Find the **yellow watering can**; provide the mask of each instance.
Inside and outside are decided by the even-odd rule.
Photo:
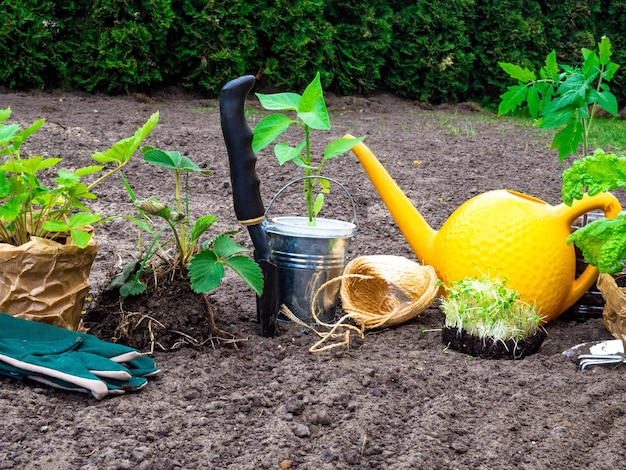
[[[614,219],[621,210],[620,202],[610,193],[602,193],[592,197],[587,195],[570,206],[563,204],[552,206],[540,199],[510,190],[498,190],[486,192],[467,201],[455,211],[437,232],[431,228],[365,144],[359,143],[352,150],[361,163],[415,254],[426,265],[433,266],[444,283],[474,276],[485,276],[507,280],[507,286],[517,291],[525,302],[535,303],[544,323],[554,319],[577,301],[594,282],[598,274],[597,269],[590,264],[579,277],[575,279],[576,259],[574,247],[566,243],[573,221],[583,214],[594,209],[602,209],[607,217]]]

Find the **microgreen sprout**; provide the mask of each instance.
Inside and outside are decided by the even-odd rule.
[[[490,337],[494,342],[498,341],[505,342],[511,340],[515,342],[531,337],[540,330],[541,318],[536,311],[535,305],[522,301],[518,292],[506,287],[506,280],[469,277],[446,286],[447,295],[441,301],[440,309],[445,313],[445,326],[449,328],[455,328],[482,339]]]

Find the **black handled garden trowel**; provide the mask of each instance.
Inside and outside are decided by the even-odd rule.
[[[271,259],[268,237],[261,224],[265,217],[265,209],[260,195],[259,180],[255,171],[256,157],[252,149],[252,132],[246,121],[244,109],[245,100],[255,83],[255,76],[250,75],[240,77],[229,82],[222,88],[220,96],[220,114],[221,124],[229,159],[235,213],[239,222],[247,227],[254,246],[254,258],[262,269],[264,280],[264,287],[262,295],[257,297],[257,318],[261,326],[262,336],[273,337],[276,331],[276,319],[278,311],[277,270]]]

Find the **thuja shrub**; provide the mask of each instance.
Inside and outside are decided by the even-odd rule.
[[[53,20],[53,1],[31,0],[4,0],[0,9],[0,66],[0,84],[12,88],[42,88],[47,84],[55,81],[56,77],[54,66],[57,56],[53,42],[56,26]]]
[[[595,23],[599,26],[595,38],[596,44],[604,34],[611,39],[613,55],[611,61],[621,64],[626,64],[626,36],[624,33],[624,26],[626,23],[626,2],[618,1],[612,1],[607,8],[601,13],[603,17],[598,17]],[[623,66],[613,78],[611,84],[611,89],[622,106],[626,106],[626,66]],[[586,48],[594,49],[595,43],[593,43]]]
[[[470,86],[474,97],[482,97],[495,102],[500,94],[506,91],[506,76],[497,65],[498,61],[513,63],[536,70],[538,64],[542,64],[545,58],[546,44],[542,14],[538,3],[534,0],[482,0],[477,1],[468,20],[471,27],[468,32],[475,56],[475,60],[470,78]]]
[[[252,10],[256,8],[255,3],[244,0],[216,0],[212,1],[190,0],[172,0],[172,7],[177,19],[170,29],[168,35],[168,42],[171,46],[165,60],[167,73],[164,81],[180,81],[184,87],[204,92],[212,96],[217,96],[223,85],[235,77],[250,73],[256,73],[261,63],[254,28],[251,19]]]
[[[293,90],[302,90],[308,84],[319,70],[322,82],[325,86],[333,80],[333,70],[323,68],[323,64],[333,55],[333,46],[334,30],[330,22],[325,19],[325,0],[258,0],[253,13],[253,21],[256,26],[258,44],[263,65],[262,77],[265,83],[274,87]]]
[[[130,0],[123,2],[113,2],[109,0],[78,0],[70,2],[60,2],[59,14],[68,20],[64,40],[59,46],[65,59],[63,74],[67,85],[90,91],[103,91],[111,94],[133,91],[143,91],[162,81],[160,59],[164,57],[167,46],[167,32],[174,18],[170,5],[171,0]]]
[[[342,94],[366,93],[374,90],[380,85],[381,75],[391,43],[391,22],[393,14],[391,8],[386,0],[329,0],[327,6],[327,20],[334,25],[334,46],[332,54],[324,64],[324,68],[332,70],[334,74],[333,88],[337,93]]]
[[[557,2],[544,0],[539,3],[543,19],[547,51],[555,50],[563,63],[574,64],[580,60],[580,49],[584,47],[593,49],[595,45],[596,31],[596,14],[600,9],[601,0],[564,0]]]
[[[386,69],[385,82],[391,91],[397,95],[426,101],[436,102],[463,99],[467,91],[468,76],[474,57],[470,47],[465,19],[474,5],[474,0],[437,0],[430,2],[415,2],[407,6],[405,1],[393,0],[394,14],[392,40]]]

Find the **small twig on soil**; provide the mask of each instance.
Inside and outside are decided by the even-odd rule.
[[[366,430],[363,434],[361,444],[360,451],[360,455],[363,456],[366,447],[367,441],[367,432]]]

